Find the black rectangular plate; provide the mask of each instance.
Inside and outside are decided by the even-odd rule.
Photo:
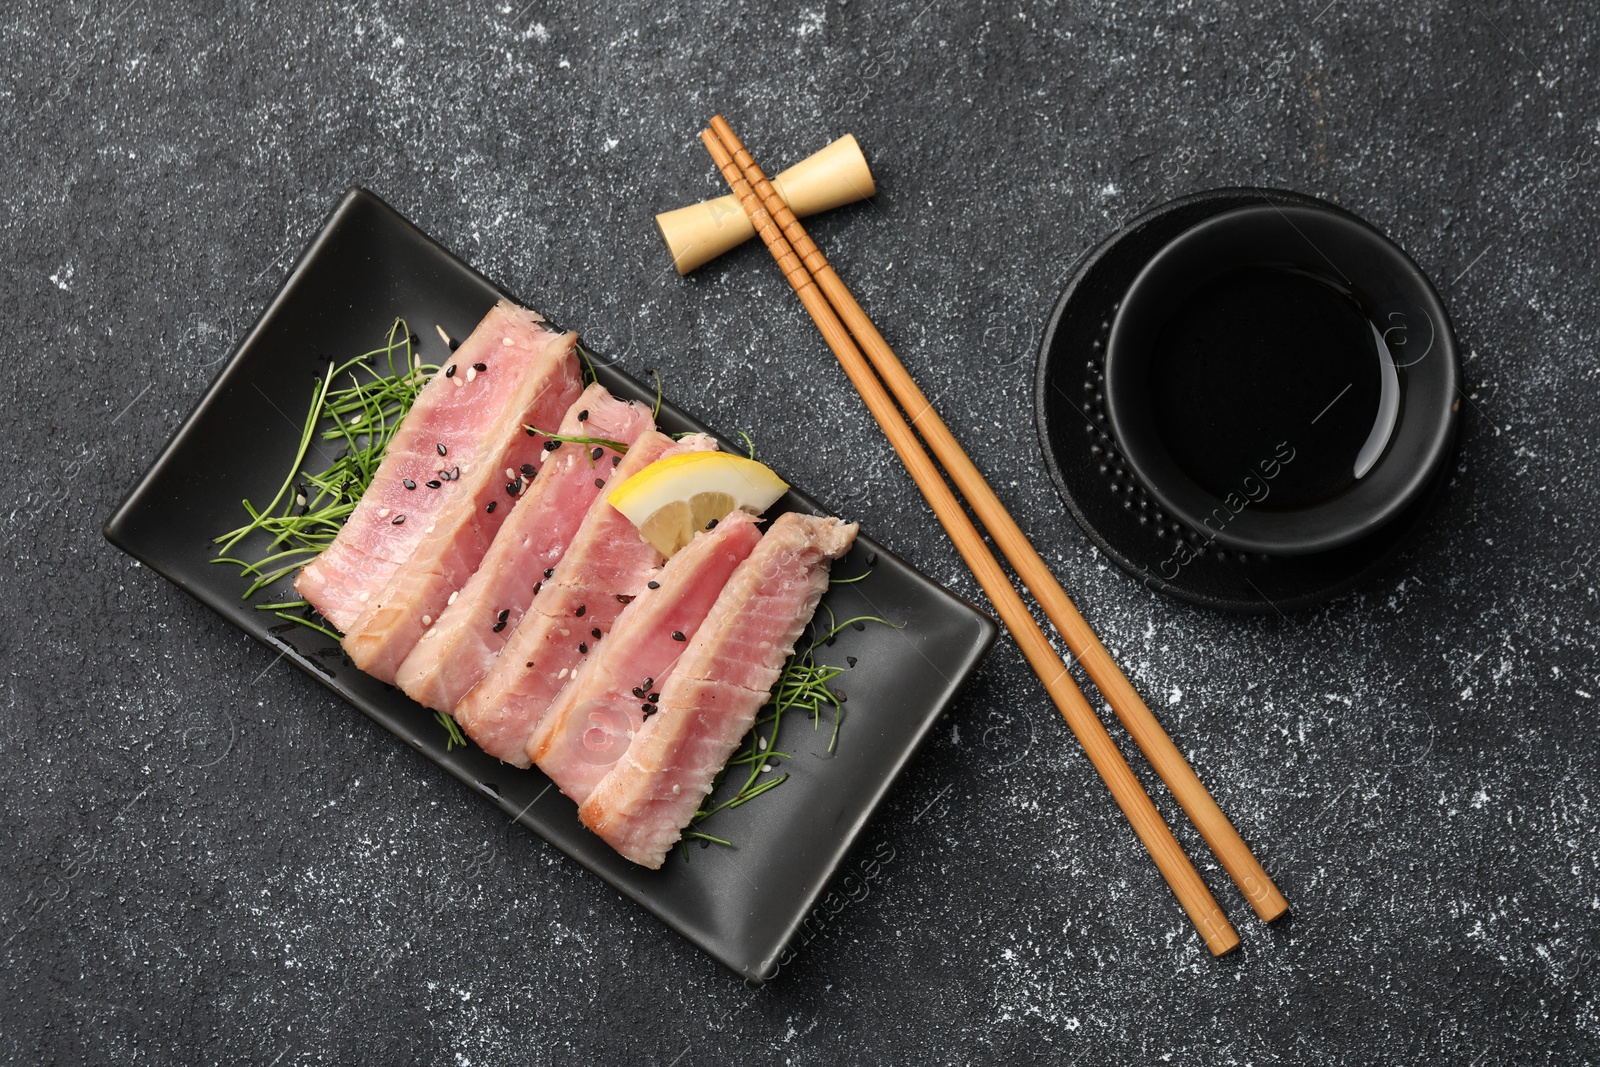
[[[398,314],[418,333],[425,362],[447,355],[433,325],[462,339],[503,293],[369,192],[355,188],[344,198],[200,403],[104,527],[108,539],[331,688],[383,726],[751,982],[763,982],[855,839],[964,679],[986,654],[997,632],[992,620],[863,536],[834,570],[835,576],[871,575],[858,583],[833,586],[824,601],[841,619],[871,613],[903,626],[845,630],[824,660],[839,664],[856,655],[859,665],[839,680],[849,699],[836,753],[828,754],[829,723],[816,732],[802,716],[784,723],[782,747],[793,754],[788,782],[749,804],[717,814],[704,828],[735,843],[672,856],[660,872],[634,866],[581,826],[574,805],[537,770],[520,771],[470,747],[447,751],[445,733],[430,714],[399,691],[355,670],[333,641],[240,600],[244,585],[232,567],[212,564],[214,534],[240,525],[240,499],[270,500],[295,449],[313,380],[323,372],[322,353],[339,358],[374,347]],[[655,393],[611,366],[598,365],[598,380],[617,396],[652,403]],[[706,429],[665,402],[657,422],[668,433]],[[791,491],[776,509],[829,513],[809,498]]]

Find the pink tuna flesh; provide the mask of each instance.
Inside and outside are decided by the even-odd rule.
[[[790,512],[778,518],[752,554],[738,567],[662,689],[658,712],[645,721],[624,753],[580,807],[580,819],[629,861],[658,869],[714,785],[715,778],[750,729],[827,586],[830,563],[846,553],[855,539],[857,525]]]
[[[413,648],[396,674],[395,684],[424,706],[448,712],[489,672],[493,662],[517,628],[546,573],[559,562],[593,503],[619,472],[620,455],[607,447],[568,442],[549,453],[535,480],[516,502],[477,569]],[[617,399],[598,383],[589,386],[567,411],[557,432],[564,437],[587,436],[630,445],[654,424],[647,408]]]
[[[555,425],[583,388],[574,351],[575,334],[551,334],[529,313],[514,309],[507,314],[508,329],[489,318],[454,354],[455,374],[442,379],[453,393],[484,394],[457,432],[439,436],[434,448],[436,489],[424,482],[406,497],[439,495],[442,502],[423,526],[416,547],[346,632],[342,645],[358,669],[390,683],[401,664],[423,634],[443,612],[450,597],[473,575],[497,532],[531,479],[520,472],[524,464],[537,472],[544,455],[544,440],[524,427]]]
[[[490,755],[523,768],[531,764],[525,748],[536,726],[573,674],[607,632],[624,605],[620,598],[639,596],[661,563],[661,555],[640,536],[634,525],[601,496],[594,502],[569,547],[485,677],[459,703],[453,713],[463,730]],[[618,483],[661,457],[681,452],[715,450],[715,441],[700,434],[678,443],[653,430],[640,435],[611,478]]]
[[[567,796],[581,804],[622,754],[654,705],[676,664],[700,628],[734,570],[755,548],[762,537],[754,517],[736,509],[709,531],[696,536],[670,560],[656,577],[658,588],[648,589],[622,610],[605,642],[593,650],[544,717],[528,746],[528,754]]]
[[[457,373],[447,377],[443,369],[425,385],[391,441],[371,483],[333,543],[306,566],[296,578],[295,588],[340,631],[351,632],[360,616],[375,605],[398,570],[440,526],[441,514],[452,504],[477,494],[481,487],[472,470],[482,455],[504,447],[510,424],[536,396],[565,407],[578,392],[577,365],[571,353],[572,337],[552,334],[537,314],[503,302],[496,305],[452,358]],[[468,385],[464,373],[476,362],[490,368]],[[445,476],[462,468],[459,481]]]

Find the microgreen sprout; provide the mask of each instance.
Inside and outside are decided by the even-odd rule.
[[[396,318],[382,346],[342,362],[333,362],[313,384],[311,399],[292,461],[277,493],[265,507],[241,501],[250,522],[213,539],[221,546],[212,562],[236,566],[249,582],[241,598],[246,600],[288,578],[331,545],[372,480],[401,421],[438,365],[423,364],[414,346],[418,343],[404,320]],[[317,620],[305,599],[292,599],[254,605],[259,609],[337,640],[340,635]],[[447,749],[467,742],[452,718],[438,714],[448,733]],[[330,460],[326,454],[334,447],[339,453]]]

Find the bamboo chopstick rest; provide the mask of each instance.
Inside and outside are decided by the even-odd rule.
[[[875,186],[868,164],[854,136],[847,134],[770,180],[796,216],[805,217],[874,196]],[[755,231],[739,201],[732,194],[656,215],[656,221],[680,274],[685,274],[755,236]]]

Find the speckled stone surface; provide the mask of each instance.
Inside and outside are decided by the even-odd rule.
[[[1597,460],[1600,419],[1594,204],[1600,191],[1600,17],[1587,5],[971,3],[667,4],[623,12],[553,4],[178,4],[21,0],[0,15],[0,336],[5,343],[0,668],[0,1059],[16,1063],[1175,1063],[1582,1063],[1600,1059],[1600,740]],[[365,183],[481,270],[584,332],[630,370],[658,366],[670,392],[716,427],[754,430],[765,458],[941,581],[976,599],[978,592],[762,249],[749,247],[683,281],[671,270],[650,215],[720,190],[694,134],[720,108],[775,169],[850,131],[867,146],[882,192],[813,230],[1296,905],[1293,919],[1265,929],[1212,862],[1202,867],[1245,942],[1233,958],[1211,960],[1016,651],[1004,639],[893,793],[809,940],[766,988],[753,991],[330,695],[102,541],[99,526],[181,421],[346,186]],[[1455,483],[1430,531],[1392,574],[1301,618],[1227,618],[1153,597],[1095,554],[1045,480],[1028,411],[1036,336],[1076,256],[1145,206],[1224,183],[1279,185],[1334,199],[1392,234],[1437,281],[1461,336],[1469,403]]]

